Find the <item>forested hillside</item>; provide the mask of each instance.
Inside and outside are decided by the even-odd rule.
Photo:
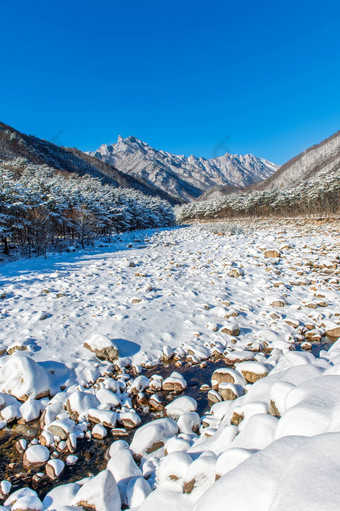
[[[274,188],[261,191],[254,191],[250,193],[232,194],[211,200],[197,202],[176,208],[177,222],[184,222],[195,220],[207,220],[243,217],[250,216],[277,216],[282,217],[304,215],[332,215],[340,213],[340,168],[331,173],[327,171],[318,173],[318,178],[311,181],[303,181],[294,186],[282,188]]]
[[[83,152],[75,148],[69,148],[61,147],[50,142],[31,135],[24,134],[5,124],[0,122],[0,161],[10,161],[19,158],[23,158],[32,164],[39,165],[47,165],[57,170],[82,176],[87,175],[94,177],[100,178],[102,182],[116,186],[135,189],[147,195],[156,196],[160,197],[174,204],[180,202],[167,193],[151,183],[147,183],[143,180],[120,171],[113,166]]]
[[[169,203],[156,197],[147,196],[136,190],[104,184],[100,179],[89,176],[59,172],[46,165],[34,165],[21,158],[0,163],[0,241],[6,254],[10,253],[12,247],[20,250],[21,254],[43,253],[51,246],[55,248],[62,244],[62,240],[74,240],[83,246],[95,238],[101,236],[109,237],[112,233],[128,230],[172,225],[174,221],[173,209]]]

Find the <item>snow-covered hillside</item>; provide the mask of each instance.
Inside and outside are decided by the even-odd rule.
[[[155,185],[170,194],[185,201],[190,201],[198,197],[208,189],[218,185],[237,187],[244,187],[265,179],[277,170],[278,166],[266,160],[250,154],[244,155],[235,155],[227,153],[223,156],[210,159],[193,156],[174,155],[167,152],[155,149],[134,137],[123,138],[118,136],[118,143],[109,145],[104,144],[96,151],[89,154],[114,166],[125,173],[136,176]]]
[[[309,148],[305,151],[289,161],[285,164],[272,176],[267,180],[260,184],[257,188],[262,189],[270,189],[290,186],[292,187],[304,181],[311,181],[319,179],[320,173],[324,175],[339,171],[340,167],[340,131],[320,143]]]

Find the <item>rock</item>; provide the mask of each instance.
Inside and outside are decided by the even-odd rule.
[[[65,461],[66,465],[71,466],[75,464],[78,460],[79,458],[77,456],[73,455],[69,455],[67,456]]]
[[[220,394],[215,390],[210,390],[207,395],[209,402],[214,403],[216,403],[222,401],[222,398]]]
[[[188,396],[183,396],[176,399],[167,405],[166,405],[165,409],[167,416],[173,419],[177,419],[185,413],[190,412],[195,412],[197,408],[197,402],[192,398]]]
[[[0,387],[2,391],[12,395],[21,401],[26,401],[29,397],[38,399],[50,395],[50,382],[48,374],[38,363],[20,352],[16,352],[7,359],[0,370]]]
[[[44,509],[45,510],[72,511],[74,508],[69,507],[72,501],[79,490],[81,485],[74,483],[70,483],[66,484],[60,485],[54,487],[45,497],[43,501]],[[82,483],[86,482],[83,479]]]
[[[153,375],[150,380],[149,386],[149,390],[152,392],[158,392],[162,390],[163,381],[164,381],[163,377],[159,375]]]
[[[18,405],[9,405],[11,406],[7,406],[1,410],[0,414],[0,418],[6,423],[8,424],[15,421],[15,420],[20,418],[21,416],[20,409]]]
[[[63,471],[65,467],[65,465],[63,461],[59,459],[51,459],[53,460],[49,460],[46,466],[45,470],[48,477],[53,480],[57,479],[61,474]]]
[[[15,444],[16,450],[21,454],[23,454],[26,449],[27,445],[27,440],[25,439],[19,439]]]
[[[118,487],[112,474],[109,470],[103,470],[96,476],[92,478],[82,486],[70,504],[73,506],[82,506],[86,509],[90,509],[92,511],[120,511],[121,507],[121,501]]]
[[[326,335],[333,338],[336,338],[340,337],[340,325],[338,325],[335,323],[328,323],[330,324],[326,325]]]
[[[164,380],[163,385],[163,391],[176,392],[181,392],[185,390],[187,386],[187,384],[185,380],[181,374],[177,372],[172,372],[170,376]]]
[[[32,467],[38,468],[44,465],[48,461],[49,457],[49,450],[44,446],[37,444],[31,446],[25,451],[23,461],[24,466],[27,467],[34,466]]]
[[[190,411],[192,412],[186,412],[180,415],[179,419],[178,420],[178,427],[181,433],[188,434],[197,433],[199,429],[201,422],[200,416],[196,412]]]
[[[40,503],[40,507],[38,507],[38,511],[41,511],[43,508],[42,503],[39,500],[36,492],[29,488],[25,487],[15,491],[8,497],[4,503],[4,505],[8,510],[10,506],[12,510],[14,505],[15,506],[17,502],[22,502],[22,505],[27,506],[26,504],[31,502],[34,506],[39,506],[39,501]],[[27,510],[27,507],[23,508]],[[21,508],[16,508],[19,509]]]
[[[15,344],[11,346],[6,349],[8,355],[11,355],[18,351],[27,351],[28,349],[29,348],[25,345],[21,344]]]
[[[133,381],[130,387],[130,392],[134,394],[139,394],[137,393],[142,392],[149,387],[150,382],[148,378],[144,375],[140,375]]]
[[[38,419],[44,407],[42,402],[33,398],[29,398],[28,400],[21,405],[20,409],[21,417],[20,422],[25,423],[27,423],[35,420]]]
[[[54,436],[58,436],[61,440],[65,440],[68,438],[69,434],[73,432],[75,426],[75,422],[71,419],[59,419],[61,420],[56,420],[51,423],[47,428]]]
[[[203,384],[201,385],[199,390],[202,391],[206,391],[207,393],[210,389],[210,388],[208,384]]]
[[[171,453],[179,451],[183,451],[187,452],[190,448],[192,443],[186,439],[181,438],[177,436],[175,436],[171,438],[165,443],[164,449],[164,453],[167,457]],[[188,435],[192,437],[192,432]]]
[[[244,377],[249,383],[253,383],[258,380],[268,375],[268,371],[267,367],[263,364],[259,362],[255,361],[249,362],[242,362],[237,365],[237,369],[241,372]]]
[[[244,275],[244,271],[240,268],[231,268],[233,269],[229,270],[228,274],[230,277],[237,278]]]
[[[42,511],[43,509],[43,505],[37,495],[28,495],[28,494],[18,499],[12,507],[11,510],[16,511]]]
[[[163,346],[163,351],[162,349],[163,354],[163,358],[165,361],[169,360],[174,356],[175,352],[175,350],[168,345],[164,345],[166,346]]]
[[[103,424],[102,425],[108,428],[114,428],[116,424],[117,420],[117,413],[113,411],[109,410],[93,409],[89,409],[88,412],[88,419],[92,422],[99,424]]]
[[[119,412],[118,417],[118,421],[126,428],[128,428],[132,429],[137,427],[141,424],[141,420],[138,414],[133,411],[129,412]]]
[[[219,384],[223,382],[232,383],[240,385],[245,385],[246,381],[244,377],[237,371],[233,369],[229,368],[220,368],[215,370],[212,376],[212,386],[214,390],[217,390]]]
[[[237,324],[232,322],[225,324],[220,330],[221,333],[227,334],[233,336],[238,336],[240,332],[240,330]]]
[[[11,490],[12,486],[12,485],[9,481],[5,480],[2,480],[0,484],[0,498],[3,499],[7,498]]]
[[[99,400],[97,399],[95,395],[88,392],[76,391],[71,394],[67,400],[66,405],[67,410],[70,416],[75,419],[88,418],[88,411],[91,409],[96,409],[100,404]]]
[[[150,398],[149,400],[149,404],[150,408],[156,411],[160,411],[164,409],[164,404],[160,399],[157,394],[153,394]]]
[[[100,388],[96,393],[96,398],[99,400],[100,404],[110,408],[111,409],[115,408],[120,406],[120,400],[119,395],[118,395],[114,392],[111,390],[104,388]]]
[[[71,433],[67,439],[67,448],[70,453],[74,453],[76,451],[77,445],[77,438],[75,434],[73,433]]]
[[[198,458],[190,464],[186,473],[183,488],[183,493],[186,494],[198,493],[200,495],[204,490],[209,488],[215,481],[215,470],[216,456],[207,454]]]
[[[107,436],[107,432],[106,428],[102,425],[100,424],[96,424],[93,429],[92,432],[92,434],[93,438],[102,440],[103,439]]]
[[[42,321],[49,318],[50,316],[51,318],[51,314],[50,314],[46,312],[42,312],[39,318],[40,321]]]
[[[244,390],[243,389],[240,385],[236,385],[232,383],[225,382],[221,382],[218,387],[218,391],[224,401],[233,400],[237,399],[239,396],[244,394]]]
[[[133,478],[142,476],[141,469],[137,465],[129,449],[129,445],[124,440],[120,440],[112,443],[109,450],[109,456],[110,458],[107,465],[107,469],[111,472],[114,477],[116,482],[122,481],[127,482]]]
[[[286,303],[283,299],[274,299],[276,300],[272,301],[271,306],[276,307],[283,307],[287,304]]]
[[[184,479],[189,467],[192,463],[192,458],[188,453],[180,451],[170,453],[165,457],[162,460],[158,470],[158,478],[160,485],[166,484],[167,485],[171,484],[175,488],[179,486],[182,494],[182,488]]]
[[[255,356],[254,352],[243,350],[236,350],[238,351],[229,352],[225,357],[225,363],[228,365],[234,365],[241,362],[253,360]]]
[[[279,250],[275,249],[266,249],[263,254],[265,258],[280,258],[281,252]]]
[[[97,357],[101,359],[112,361],[116,360],[119,356],[118,349],[113,340],[106,336],[102,334],[94,334],[91,338],[84,343],[84,347],[96,354]]]
[[[44,430],[41,434],[39,438],[39,441],[41,445],[48,447],[50,447],[54,445],[54,437],[52,433],[50,431]]]
[[[131,451],[137,456],[141,456],[146,453],[149,454],[164,446],[164,444],[168,439],[177,434],[178,430],[178,426],[175,420],[168,418],[163,418],[161,419],[157,419],[141,427],[136,431],[130,446]]]
[[[130,480],[127,487],[126,493],[127,499],[127,503],[130,509],[136,509],[143,503],[146,498],[152,491],[150,484],[142,477],[138,477]]]

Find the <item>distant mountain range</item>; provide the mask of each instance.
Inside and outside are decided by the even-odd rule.
[[[103,145],[95,152],[85,153],[75,148],[65,148],[30,135],[25,135],[5,124],[0,123],[0,160],[10,160],[23,158],[30,163],[52,167],[57,171],[81,175],[90,175],[116,187],[132,188],[152,196],[157,196],[167,200],[172,204],[183,204],[197,199],[203,200],[230,194],[234,192],[250,192],[254,190],[269,190],[275,188],[293,187],[304,181],[316,180],[320,176],[330,175],[340,170],[340,131],[320,143],[309,148],[280,167],[264,159],[258,158],[250,154],[244,155],[234,155],[227,153],[223,156],[210,159],[193,156],[179,156],[155,149],[134,137],[123,138],[119,136],[117,144]]]
[[[278,166],[266,160],[249,154],[245,155],[235,155],[227,153],[223,156],[210,159],[206,159],[201,157],[176,155],[160,150],[154,149],[146,143],[132,136],[124,139],[119,136],[117,143],[109,145],[104,144],[96,151],[89,154],[113,166],[126,174],[133,176],[170,194],[180,200],[186,202],[192,201],[211,188],[217,186],[222,186],[232,191],[243,188],[263,180],[271,175],[277,170]]]

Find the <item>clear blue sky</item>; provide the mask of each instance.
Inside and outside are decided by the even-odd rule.
[[[1,33],[0,72],[1,120],[21,131],[68,146],[74,146],[84,150],[93,150],[103,143],[115,142],[120,133],[123,137],[134,135],[155,147],[175,153],[210,157],[228,151],[234,153],[252,153],[280,164],[312,144],[320,141],[340,129],[340,42],[339,30],[340,0],[329,1],[225,0],[130,0],[0,1]]]

